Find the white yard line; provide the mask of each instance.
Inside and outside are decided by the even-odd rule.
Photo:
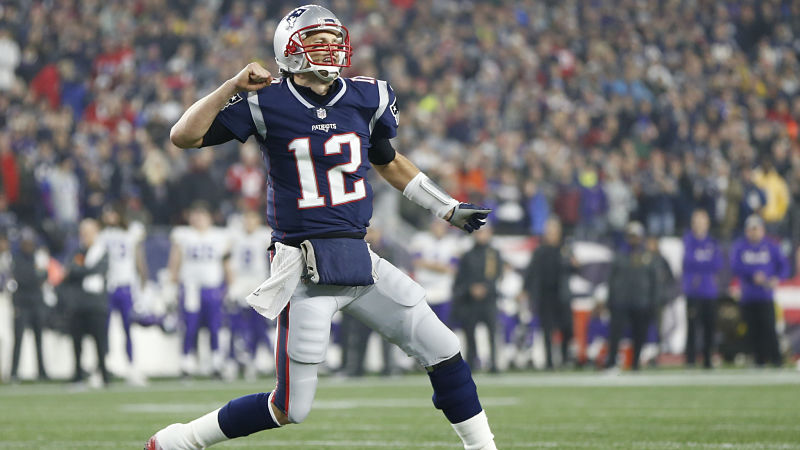
[[[503,448],[586,448],[595,449],[599,448],[638,449],[720,449],[743,450],[793,450],[800,449],[800,444],[792,443],[772,443],[768,444],[750,443],[745,444],[732,442],[714,443],[671,441],[639,441],[607,442],[599,443],[592,441],[559,440],[555,441],[535,441],[511,443],[503,443]],[[438,441],[388,440],[384,441],[320,440],[302,440],[296,439],[282,440],[260,439],[257,443],[253,440],[233,441],[220,445],[220,448],[276,448],[319,448],[323,447],[416,449],[423,448],[448,448],[455,449],[460,447],[456,441]],[[78,441],[58,441],[48,442],[0,440],[0,448],[34,448],[42,450],[74,448],[137,448],[144,443],[135,441],[100,441],[96,440]]]
[[[604,374],[595,372],[542,374],[538,373],[521,373],[494,375],[475,375],[477,386],[507,387],[575,387],[682,386],[741,386],[790,385],[800,384],[800,372],[790,369],[768,370],[734,370],[708,371],[646,371],[639,373]],[[205,380],[185,382],[171,381],[156,381],[145,387],[133,387],[122,384],[113,385],[106,390],[79,390],[69,385],[49,384],[33,384],[0,386],[0,396],[31,396],[69,393],[75,395],[89,395],[107,392],[123,393],[152,392],[242,390],[253,391],[269,389],[275,385],[273,379],[264,379],[257,382],[237,382],[229,383]],[[321,377],[319,390],[350,389],[357,387],[429,387],[427,377],[415,374],[402,377],[349,379]]]
[[[347,400],[314,400],[313,409],[318,410],[329,410],[362,409],[366,407],[379,408],[422,408],[427,409],[432,408],[431,400],[427,398],[414,399],[404,398],[351,398]],[[122,413],[144,413],[148,414],[159,413],[199,413],[219,408],[219,403],[125,403],[118,406],[118,411]],[[511,397],[481,397],[481,403],[486,406],[511,406],[519,404],[519,399]]]

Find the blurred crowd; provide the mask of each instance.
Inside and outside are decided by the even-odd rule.
[[[568,233],[591,239],[618,235],[630,219],[639,219],[653,235],[674,235],[686,230],[693,209],[708,210],[714,232],[728,238],[740,233],[744,219],[753,212],[763,215],[769,232],[796,243],[800,240],[800,210],[788,206],[800,198],[799,99],[800,3],[787,1],[536,1],[508,2],[384,0],[334,1],[328,4],[351,30],[355,52],[350,73],[389,79],[398,96],[402,118],[397,147],[461,199],[494,206],[497,232],[541,234],[548,216],[557,215]],[[0,170],[2,182],[2,219],[70,227],[82,218],[97,216],[103,203],[123,202],[134,217],[154,225],[183,222],[182,211],[198,197],[209,201],[219,222],[241,201],[257,208],[263,180],[257,149],[232,143],[210,151],[185,152],[170,145],[167,133],[184,108],[255,59],[275,71],[271,39],[276,23],[295,2],[226,0],[65,1],[3,2],[0,13]],[[412,209],[403,216],[420,227],[426,219]]]

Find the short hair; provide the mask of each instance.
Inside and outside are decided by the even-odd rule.
[[[205,212],[211,215],[211,208],[208,202],[204,200],[196,200],[190,204],[189,212]]]

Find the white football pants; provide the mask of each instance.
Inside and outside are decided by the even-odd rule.
[[[339,310],[351,315],[380,334],[389,341],[397,345],[424,366],[431,366],[450,358],[461,350],[457,336],[438,319],[426,302],[424,289],[399,269],[372,253],[373,271],[377,276],[374,285],[353,287],[312,284],[301,282],[277,321],[276,358],[277,387],[271,397],[272,403],[285,413],[291,423],[301,423],[310,411],[316,388],[318,366],[325,360],[333,315]]]

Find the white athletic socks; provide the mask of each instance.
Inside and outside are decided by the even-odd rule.
[[[458,435],[463,441],[465,450],[497,450],[493,439],[494,437],[490,429],[485,412],[482,411],[471,418],[459,423],[451,424]]]
[[[218,414],[221,408],[219,408],[199,418],[194,420],[188,424],[195,439],[203,448],[229,439],[222,431],[219,425],[218,418]]]
[[[165,450],[200,450],[228,439],[220,428],[217,419],[219,408],[187,424],[179,423],[173,424],[159,431],[156,435],[156,440],[161,448]]]
[[[165,450],[198,450],[202,448],[195,440],[188,424],[178,423],[174,423],[161,430],[156,433],[155,438],[157,444],[157,448]]]

